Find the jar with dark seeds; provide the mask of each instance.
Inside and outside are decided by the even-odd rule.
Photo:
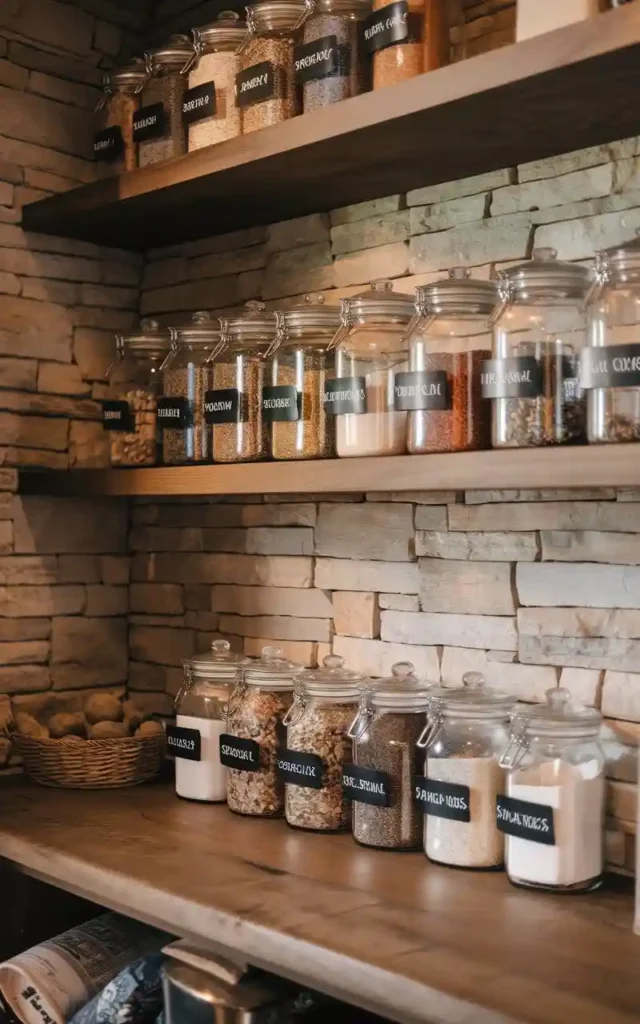
[[[145,56],[150,77],[142,92],[141,107],[146,108],[162,105],[161,132],[138,143],[138,165],[142,167],[185,154],[187,133],[182,118],[182,106],[184,93],[188,86],[187,72],[194,56],[193,44],[187,35],[174,35],[166,45],[147,52]]]
[[[302,86],[303,108],[305,113],[363,93],[371,89],[371,65],[364,49],[363,20],[371,10],[371,0],[319,0],[310,16],[304,23],[302,45],[297,47],[295,53],[296,82]]]

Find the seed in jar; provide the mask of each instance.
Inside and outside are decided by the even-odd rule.
[[[279,750],[284,746],[285,728],[282,724],[282,720],[291,703],[292,696],[289,691],[278,692],[261,691],[249,686],[229,723],[229,733],[235,737],[253,740],[260,746],[260,768],[256,772],[229,768],[227,783],[227,800],[229,808],[236,813],[253,816],[274,817],[281,816],[284,810],[284,783],[277,771],[276,761]]]
[[[354,714],[354,705],[332,708],[315,706],[311,703],[298,723],[288,725],[287,744],[289,749],[317,756],[324,765],[323,786],[319,789],[287,784],[285,813],[288,824],[298,828],[321,831],[347,831],[350,824],[350,802],[344,793],[342,783],[343,769],[351,760],[351,741],[346,735]]]
[[[174,429],[165,427],[162,432],[163,461],[168,464],[176,464],[207,461],[211,459],[211,427],[205,422],[204,413],[205,392],[210,388],[213,375],[210,367],[191,364],[185,367],[165,370],[163,377],[163,396],[186,399],[189,407],[188,422],[185,426]]]
[[[128,404],[134,427],[131,431],[111,431],[110,436],[110,452],[111,464],[115,466],[149,466],[156,465],[158,458],[157,419],[156,414],[157,404],[155,392],[140,388],[129,390],[119,395],[118,399]]]

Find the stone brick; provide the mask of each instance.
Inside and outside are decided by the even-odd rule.
[[[132,583],[130,587],[130,610],[134,612],[151,613],[167,615],[175,614],[179,615],[183,613],[183,587],[177,584],[169,583]]]
[[[334,264],[335,278],[335,286],[339,288],[350,285],[365,284],[380,278],[392,278],[399,277],[407,273],[409,269],[409,248],[405,242],[396,242],[336,257]]]
[[[613,181],[613,164],[608,163],[552,178],[514,185],[494,191],[490,210],[493,216],[515,213],[565,204],[607,195],[612,191]]]
[[[370,591],[405,594],[417,594],[420,586],[420,577],[417,564],[386,563],[375,561],[351,561],[348,557],[344,559],[335,559],[317,558],[315,565],[315,586],[322,589],[335,590]]]
[[[65,364],[49,362],[40,362],[38,376],[38,391],[66,395],[86,395],[90,393],[90,386],[82,380],[79,367],[74,364]]]
[[[93,48],[99,52],[112,57],[117,57],[120,53],[123,41],[123,33],[119,27],[102,20],[97,20],[95,26],[93,42]]]
[[[244,550],[248,553],[267,555],[311,555],[313,551],[313,530],[308,528],[289,528],[255,527],[244,531],[246,539]],[[207,534],[214,532],[206,530]]]
[[[332,226],[346,224],[381,216],[398,211],[401,207],[402,197],[398,193],[396,195],[359,203],[331,211],[330,218]]]
[[[182,258],[170,258],[170,259],[148,263],[145,268],[142,286],[144,290],[169,287],[187,280],[189,276],[189,269],[187,261]]]
[[[429,271],[445,270],[454,265],[476,265],[482,263],[523,258],[527,256],[531,231],[531,216],[528,212],[486,220],[472,225],[433,234],[418,235],[411,238],[409,267],[412,274]]]
[[[96,104],[100,96],[100,91],[94,87],[66,81],[40,72],[33,72],[29,79],[29,90],[40,95],[80,108],[95,110]]]
[[[7,520],[5,521],[0,521],[0,553],[7,553],[11,551],[13,547],[13,524]]]
[[[542,548],[542,559],[546,561],[567,562],[586,562],[640,565],[640,545],[637,534],[609,533],[598,531],[542,531],[540,536]]]
[[[329,240],[329,219],[326,213],[316,213],[310,215],[269,225],[266,230],[266,237],[265,248],[267,252],[275,252],[288,251],[307,244]]]
[[[29,618],[45,616],[64,616],[83,613],[86,602],[85,587],[77,586],[12,586],[10,587],[0,587],[0,604],[4,615],[10,618]]]
[[[52,304],[13,296],[0,295],[0,322],[2,326],[0,333],[0,354],[13,355],[25,358],[29,357],[66,362],[71,362],[71,318],[68,312],[60,307]]]
[[[53,620],[52,629],[52,647],[51,656],[53,689],[60,689],[109,684],[123,682],[127,676],[127,624],[125,618],[112,618],[62,617]]]
[[[490,657],[486,651],[452,646],[445,646],[442,653],[441,666],[441,678],[444,686],[461,686],[463,677],[468,672],[481,672],[488,684],[512,694],[519,700],[531,702],[541,702],[545,700],[546,690],[557,686],[557,669],[551,667],[523,665],[509,661],[501,661]]]
[[[186,615],[181,615],[167,616],[163,615],[129,614],[128,621],[130,626],[155,627],[164,627],[174,629],[182,629],[186,624]]]
[[[542,607],[521,608],[518,612],[518,630],[521,635],[537,636],[582,637],[640,638],[640,611],[617,609],[581,607],[571,608]]]
[[[0,692],[7,694],[12,694],[34,692],[45,690],[51,686],[51,679],[48,667],[31,665],[0,667]]]
[[[410,191],[407,195],[407,202],[410,207],[443,202],[484,192],[511,184],[513,179],[511,169],[501,169],[483,174],[458,180],[430,186]]]
[[[607,668],[612,664],[622,671],[640,671],[640,642],[634,640],[597,638],[592,639],[577,637],[562,638],[551,636],[534,637],[521,635],[518,648],[520,660],[525,663],[565,665],[587,668]]]
[[[604,682],[602,694],[602,713],[607,717],[630,721],[640,722],[640,674],[629,673],[610,669],[605,672]]]
[[[307,640],[328,642],[331,637],[330,621],[321,619],[286,617],[271,615],[254,617],[231,615],[220,615],[219,628],[222,633],[257,638],[267,637],[279,640]]]
[[[81,284],[81,304],[88,306],[110,307],[124,310],[129,309],[136,310],[138,302],[138,294],[136,289],[93,284]]]
[[[521,563],[517,566],[516,579],[519,602],[526,606],[580,606],[598,608],[640,608],[640,568],[620,566],[585,564]]]
[[[125,504],[111,499],[51,498],[34,496],[16,499],[15,512],[15,552],[20,553],[115,553],[127,551],[127,517]]]
[[[34,143],[77,156],[89,157],[92,126],[92,116],[90,111],[82,110],[33,94],[17,91],[0,86],[0,134],[29,143]]]
[[[130,546],[132,550],[181,552],[188,551],[200,551],[204,550],[203,531],[197,528],[187,527],[180,529],[164,527],[148,526],[133,529],[130,534]],[[225,534],[231,533],[234,537],[244,537],[244,531],[234,531],[212,530],[209,534],[218,535],[223,542]],[[220,544],[218,550],[228,550],[230,545]],[[216,550],[215,546],[209,545],[210,550]],[[236,549],[236,545],[232,544],[230,550]]]
[[[330,596],[320,589],[301,590],[294,588],[251,586],[217,585],[205,591],[210,602],[206,607],[218,612],[250,616],[294,616],[298,618],[328,618],[332,615],[333,607]],[[154,589],[158,584],[152,584]]]
[[[111,616],[126,615],[129,609],[129,601],[128,588],[123,586],[117,587],[105,585],[88,585],[87,590],[87,597],[86,616]]]
[[[99,583],[101,579],[101,571],[99,557],[90,555],[62,555],[57,558],[56,578],[58,583]]]
[[[427,505],[419,505],[415,511],[415,527],[417,531],[427,530],[446,531],[448,518],[447,506]]]
[[[413,207],[410,211],[410,234],[415,235],[441,231],[457,227],[462,223],[480,221],[484,218],[486,209],[488,205],[486,193],[479,194],[422,207]]]
[[[188,242],[183,245],[154,250],[147,254],[151,259],[164,258],[184,253],[188,258],[211,252],[225,252],[247,246],[259,244],[265,240],[266,234],[266,228],[262,226],[253,227],[209,238],[200,239]]]
[[[591,258],[594,252],[627,242],[632,238],[636,229],[640,228],[640,209],[628,210],[622,217],[616,212],[543,226],[537,229],[535,235],[535,247],[551,247],[557,250],[559,258],[565,260],[578,260]]]
[[[69,464],[71,469],[78,468],[98,468],[109,467],[109,438],[103,427],[101,422],[89,422],[77,420],[72,420],[69,429]]]
[[[383,501],[400,502],[404,503],[409,502],[420,505],[435,505],[442,506],[455,503],[461,498],[459,492],[447,491],[405,491],[403,492],[367,492],[365,500],[374,502]]]
[[[547,490],[520,489],[502,490],[477,490],[465,492],[465,501],[467,505],[471,505],[508,502],[513,503],[525,502],[602,501],[616,498],[616,490],[612,488],[577,488],[567,489],[558,488]],[[638,497],[634,500],[640,500],[640,491]]]
[[[68,454],[18,447],[5,447],[0,449],[0,461],[8,465],[26,468],[49,469],[64,470],[68,469]]]
[[[606,757],[606,777],[634,784],[638,782],[638,755],[640,744],[640,726],[634,723],[606,719],[603,724],[599,738]]]
[[[616,819],[635,823],[637,819],[638,796],[637,786],[622,782],[608,781],[606,788],[606,802],[605,813]]]
[[[377,638],[380,633],[380,613],[377,594],[372,593],[350,592],[334,592],[333,597],[333,607],[334,629],[337,634],[363,638]]]
[[[603,672],[596,669],[587,669],[571,667],[566,667],[561,669],[560,680],[560,686],[570,691],[573,701],[578,705],[599,707],[600,703],[603,678]]]
[[[184,618],[184,627],[200,631],[217,631],[219,627],[219,615],[214,612],[206,610],[194,610],[185,612],[184,616],[179,618],[181,622]]]
[[[421,558],[418,563],[421,575],[420,602],[422,611],[472,613],[502,615],[513,615],[516,609],[512,585],[512,572],[510,564],[500,562],[469,562]]]
[[[318,643],[306,641],[291,641],[268,638],[253,638],[247,637],[244,641],[244,653],[251,657],[259,657],[265,646],[274,646],[281,651],[282,656],[303,667],[316,667],[318,659]]]
[[[0,491],[15,492],[18,488],[18,475],[16,469],[4,468],[0,467]]]
[[[115,339],[113,333],[109,331],[80,327],[74,331],[73,342],[73,356],[77,363],[83,378],[87,380],[102,380],[115,356]]]
[[[16,556],[0,557],[0,584],[9,585],[36,585],[53,584],[58,582],[58,559],[54,556],[30,556],[24,557]]]
[[[514,504],[456,505],[449,508],[449,529],[455,531],[493,531],[526,532],[536,530],[589,530],[619,532],[633,532],[637,530],[640,519],[639,508],[632,503],[561,501],[525,502]]]
[[[182,664],[183,659],[191,657],[194,651],[194,637],[192,631],[160,628],[133,626],[130,632],[130,651],[132,659],[153,663],[178,666]]]
[[[0,85],[16,90],[24,90],[27,86],[29,79],[29,75],[27,71],[5,59],[0,59]]]
[[[191,280],[203,277],[217,277],[262,269],[266,265],[267,256],[263,246],[254,246],[233,251],[206,255],[190,261],[186,270],[186,274]],[[328,260],[322,259],[317,262],[308,264],[313,266],[324,265]],[[150,264],[151,269],[163,265],[161,264]],[[174,264],[179,261],[173,260]]]
[[[530,162],[518,166],[518,179],[521,183],[541,179],[546,179],[574,172],[583,168],[591,167],[610,162],[613,153],[609,146],[601,145],[567,153],[561,155]]]
[[[337,283],[334,264],[324,266],[314,267],[294,272],[289,271],[277,272],[273,270],[265,272],[262,292],[265,300],[276,299],[291,295],[300,295],[309,291],[321,291],[332,288]]]
[[[212,594],[213,588],[209,586],[197,586],[185,586],[183,589],[183,600],[185,610],[208,611],[212,609]],[[232,612],[239,611],[234,607],[223,609]],[[222,591],[232,590],[232,587],[222,587]],[[270,593],[272,588],[264,588],[265,592]],[[241,586],[240,591],[246,589]],[[252,590],[259,588],[246,588]],[[292,593],[298,593],[295,589]],[[267,610],[262,607],[261,611]],[[250,612],[250,614],[255,614],[255,612]]]
[[[48,662],[50,649],[49,641],[19,641],[17,642],[6,642],[0,643],[0,665],[44,664]]]
[[[417,531],[416,536],[416,555],[434,558],[481,561],[535,561],[538,553],[537,533],[475,532],[470,533],[438,531]]]
[[[417,612],[420,610],[419,605],[419,600],[417,596],[401,594],[379,594],[379,605],[380,609],[402,611]]]
[[[0,274],[0,293],[11,295],[18,295],[21,289],[20,279],[13,273],[9,273],[2,271]]]
[[[429,613],[409,613],[393,611],[384,611],[381,615],[382,624],[381,631],[382,639],[396,642],[432,645],[443,645],[509,651],[517,651],[517,637],[514,618],[485,615],[472,615]]]
[[[409,561],[412,557],[413,533],[413,510],[410,504],[388,504],[380,503],[360,505],[321,504],[315,534],[316,551],[319,555],[340,556],[351,559],[370,559],[392,561]]]
[[[132,661],[129,663],[128,676],[128,685],[131,690],[164,691],[166,687],[166,679],[167,667],[159,665],[153,665],[140,662]]]
[[[0,618],[0,642],[29,641],[46,639],[50,636],[51,628],[51,620],[47,618]]]
[[[431,682],[438,682],[440,674],[438,651],[436,647],[420,646],[396,642],[387,643],[380,640],[355,638],[344,636],[335,636],[333,643],[333,652],[344,658],[348,669],[373,677],[390,676],[392,667],[397,662],[408,661],[413,664],[417,675],[421,678]]]
[[[276,253],[269,256],[266,268],[265,282],[273,276],[278,277],[287,274],[291,274],[331,265],[331,250],[328,239],[327,240]]]
[[[79,299],[79,288],[77,283],[48,279],[42,279],[35,277],[23,277],[21,292],[23,298],[35,299],[39,301],[46,301],[61,305],[73,305]]]
[[[396,212],[331,227],[331,251],[335,255],[366,249],[385,244],[405,241],[409,236],[409,219],[410,215],[408,209]]]
[[[105,555],[100,558],[100,564],[102,577],[102,581],[106,584],[116,585],[128,583],[130,574],[130,558],[127,556],[117,556]]]
[[[89,14],[53,0],[21,0],[20,4],[9,4],[0,8],[0,28],[7,29],[30,40],[40,42],[52,47],[79,54],[85,57],[91,49],[93,26],[93,19]]]
[[[266,505],[254,504],[245,506],[240,509],[228,508],[209,509],[208,512],[214,515],[238,514],[239,519],[238,523],[248,527],[271,526],[304,526],[311,527],[315,526],[317,517],[316,506],[310,503],[279,503]],[[213,526],[217,524],[208,522],[201,524]]]

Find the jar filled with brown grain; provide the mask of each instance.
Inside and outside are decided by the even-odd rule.
[[[284,719],[287,730],[287,744],[278,759],[278,769],[285,782],[285,815],[288,824],[295,828],[325,832],[349,831],[351,824],[350,803],[343,789],[343,770],[352,761],[352,743],[347,733],[357,708],[361,690],[367,681],[362,676],[345,668],[343,659],[335,654],[324,657],[323,668],[300,673],[296,678],[294,701]]]
[[[299,29],[312,7],[312,0],[263,0],[263,2],[247,6],[247,35],[239,50],[241,65],[236,80],[236,103],[241,113],[242,130],[244,134],[287,120],[299,113],[294,78],[294,49]]]
[[[369,90],[371,86],[370,60],[365,52],[363,26],[363,21],[371,10],[371,0],[316,0],[311,14],[304,22],[302,43],[295,48],[295,80],[297,85],[302,87],[303,109],[305,113],[360,94]]]
[[[108,398],[102,402],[103,425],[110,435],[110,457],[112,466],[128,466],[132,467],[153,466],[161,462],[161,441],[157,415],[157,402],[162,393],[162,377],[164,366],[171,352],[171,334],[152,320],[142,320],[138,331],[130,336],[118,336],[116,359],[108,371]]]
[[[467,268],[454,268],[447,278],[416,288],[416,317],[409,330],[409,371],[395,376],[395,408],[408,411],[408,448],[411,453],[446,452],[486,449],[491,445],[491,406],[481,393],[481,373],[484,362],[491,358],[491,335],[490,320],[497,298],[497,287],[494,282],[472,279]]]
[[[378,89],[404,81],[422,73],[436,69],[447,63],[448,55],[448,26],[444,0],[394,0],[390,3],[386,0],[373,0],[373,11],[366,20],[364,27],[364,37],[366,52],[373,58],[373,88]]]
[[[158,402],[158,420],[162,435],[163,461],[167,464],[183,464],[212,461],[212,427],[207,421],[207,397],[213,386],[213,362],[222,345],[221,322],[206,312],[196,312],[188,323],[173,330],[175,341],[175,351],[163,370],[163,393]]]
[[[189,88],[183,99],[183,119],[188,125],[188,152],[239,136],[241,132],[240,112],[235,103],[235,78],[240,69],[240,59],[236,51],[246,35],[246,24],[234,11],[222,11],[212,23],[192,30],[196,58],[189,75]]]
[[[402,454],[406,451],[407,412],[395,409],[394,377],[408,368],[407,328],[414,314],[414,299],[412,295],[394,292],[391,280],[373,282],[369,290],[341,301],[341,325],[330,346],[335,350],[333,376],[325,383],[324,404],[326,413],[335,419],[337,456],[344,457]]]
[[[340,307],[325,305],[323,294],[307,294],[304,302],[283,313],[282,339],[272,359],[269,385],[263,389],[263,417],[271,426],[272,458],[282,460],[326,458],[334,454],[335,443],[335,418],[327,415],[323,402],[325,386],[333,360],[329,347],[340,323]]]
[[[345,767],[343,780],[346,796],[352,800],[353,835],[357,842],[365,846],[399,850],[417,850],[421,848],[423,833],[422,813],[414,800],[414,776],[423,774],[425,758],[416,744],[425,726],[430,687],[415,676],[413,666],[406,661],[393,665],[391,677],[379,681],[362,691],[359,710],[347,733],[353,739],[353,763]]]
[[[492,442],[494,447],[530,447],[582,443],[585,438],[585,400],[579,377],[579,359],[585,340],[585,301],[592,279],[591,269],[577,264],[558,261],[554,249],[537,249],[530,260],[502,272],[499,288],[500,300],[493,317],[493,358],[484,364],[481,375],[482,395],[492,400]]]
[[[228,731],[221,746],[221,759],[228,769],[227,784],[227,801],[230,809],[239,814],[262,817],[281,817],[284,811],[285,782],[277,770],[278,752],[286,746],[286,730],[283,719],[291,704],[296,673],[300,671],[300,666],[284,658],[280,649],[268,646],[262,649],[261,657],[244,668],[241,682],[230,696],[227,715]]]
[[[183,119],[183,97],[188,84],[187,73],[194,59],[193,41],[187,35],[175,35],[163,46],[147,51],[145,55],[149,78],[142,92],[142,105],[135,114],[133,135],[138,144],[138,166],[143,167],[181,155],[186,152],[186,129]]]
[[[100,130],[94,135],[93,148],[95,161],[104,162],[112,173],[134,170],[137,166],[137,148],[133,140],[133,117],[140,104],[142,90],[147,80],[148,76],[144,62],[140,61],[112,71],[103,77],[103,93],[96,109],[99,114]]]

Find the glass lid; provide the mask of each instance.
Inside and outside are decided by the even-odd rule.
[[[221,318],[222,331],[225,341],[233,342],[247,340],[252,340],[258,345],[265,345],[269,347],[279,339],[280,329],[282,320],[281,314],[268,312],[264,303],[256,300],[249,300],[245,305],[246,312],[242,316]]]
[[[123,347],[128,350],[134,355],[141,354],[166,354],[171,346],[171,334],[169,330],[161,327],[159,323],[152,319],[141,319],[139,329],[130,335],[117,337],[119,347]]]
[[[242,42],[245,36],[247,27],[245,21],[240,19],[240,15],[236,12],[231,10],[224,10],[219,13],[215,21],[192,29],[195,50],[198,55],[204,52],[213,52],[219,49],[223,50],[236,49]]]
[[[113,70],[103,76],[103,87],[105,92],[109,93],[115,89],[121,89],[130,88],[140,92],[148,78],[148,73],[144,61],[140,60],[136,60],[130,64]]]
[[[399,662],[392,665],[391,676],[375,681],[362,695],[364,699],[368,698],[372,707],[378,709],[399,710],[426,710],[428,705],[428,699],[432,689],[429,684],[421,680],[416,676],[413,664],[409,662]]]
[[[389,280],[380,280],[372,283],[369,289],[352,297],[341,299],[342,322],[347,324],[360,323],[392,322],[401,324],[410,322],[415,310],[414,296],[393,291],[393,283]]]
[[[145,58],[147,71],[150,75],[172,71],[182,72],[187,70],[193,60],[194,54],[194,47],[192,39],[188,35],[176,34],[171,36],[168,42],[162,46],[145,51]]]
[[[195,677],[213,680],[233,681],[237,679],[242,668],[250,663],[250,659],[243,655],[232,652],[229,641],[222,639],[212,641],[211,652],[194,656],[186,662]]]
[[[295,683],[300,686],[305,695],[313,697],[333,697],[346,699],[351,698],[355,701],[359,698],[362,688],[367,682],[366,677],[344,667],[344,659],[337,655],[331,654],[324,657],[322,668],[302,671],[296,677]]]
[[[286,340],[286,335],[299,336],[307,333],[311,335],[319,331],[323,333],[325,341],[327,336],[331,337],[338,329],[340,325],[340,307],[333,305],[325,305],[325,296],[321,293],[308,293],[304,298],[303,302],[282,313],[282,317]]]
[[[265,34],[272,31],[293,31],[299,27],[313,8],[313,0],[263,0],[263,2],[246,6],[247,22],[247,27],[250,34]]]
[[[178,344],[201,346],[207,348],[218,348],[222,343],[222,330],[220,318],[212,316],[208,311],[197,311],[192,315],[191,319],[184,324],[172,329]]]
[[[247,685],[266,686],[270,689],[292,690],[294,686],[294,677],[300,670],[300,666],[283,657],[281,649],[271,646],[262,647],[260,658],[249,662],[243,673],[243,680]]]
[[[457,315],[474,314],[490,316],[498,297],[497,282],[472,278],[470,269],[465,267],[456,267],[448,270],[448,277],[428,284],[416,287],[416,309],[421,316]]]
[[[479,715],[490,717],[508,717],[515,703],[516,698],[507,693],[488,686],[482,674],[478,672],[468,672],[462,676],[462,686],[452,688],[438,687],[431,690],[429,696],[429,713],[440,714],[446,717],[459,717]]]
[[[327,13],[354,13],[352,14],[363,16],[371,12],[372,7],[371,0],[315,0],[312,14],[321,15]]]
[[[507,299],[512,298],[522,302],[537,298],[574,298],[580,300],[585,298],[593,280],[591,268],[582,265],[558,260],[556,250],[549,248],[540,248],[533,251],[532,259],[500,272],[500,278],[507,288]]]
[[[628,276],[636,276],[640,268],[640,229],[637,229],[635,238],[626,243],[596,252],[596,269],[617,280],[624,282]]]
[[[514,722],[521,721],[528,736],[569,736],[594,735],[598,733],[602,720],[602,715],[598,710],[574,704],[569,690],[562,687],[555,687],[546,691],[546,704],[534,706],[525,710],[519,708],[514,718]]]

